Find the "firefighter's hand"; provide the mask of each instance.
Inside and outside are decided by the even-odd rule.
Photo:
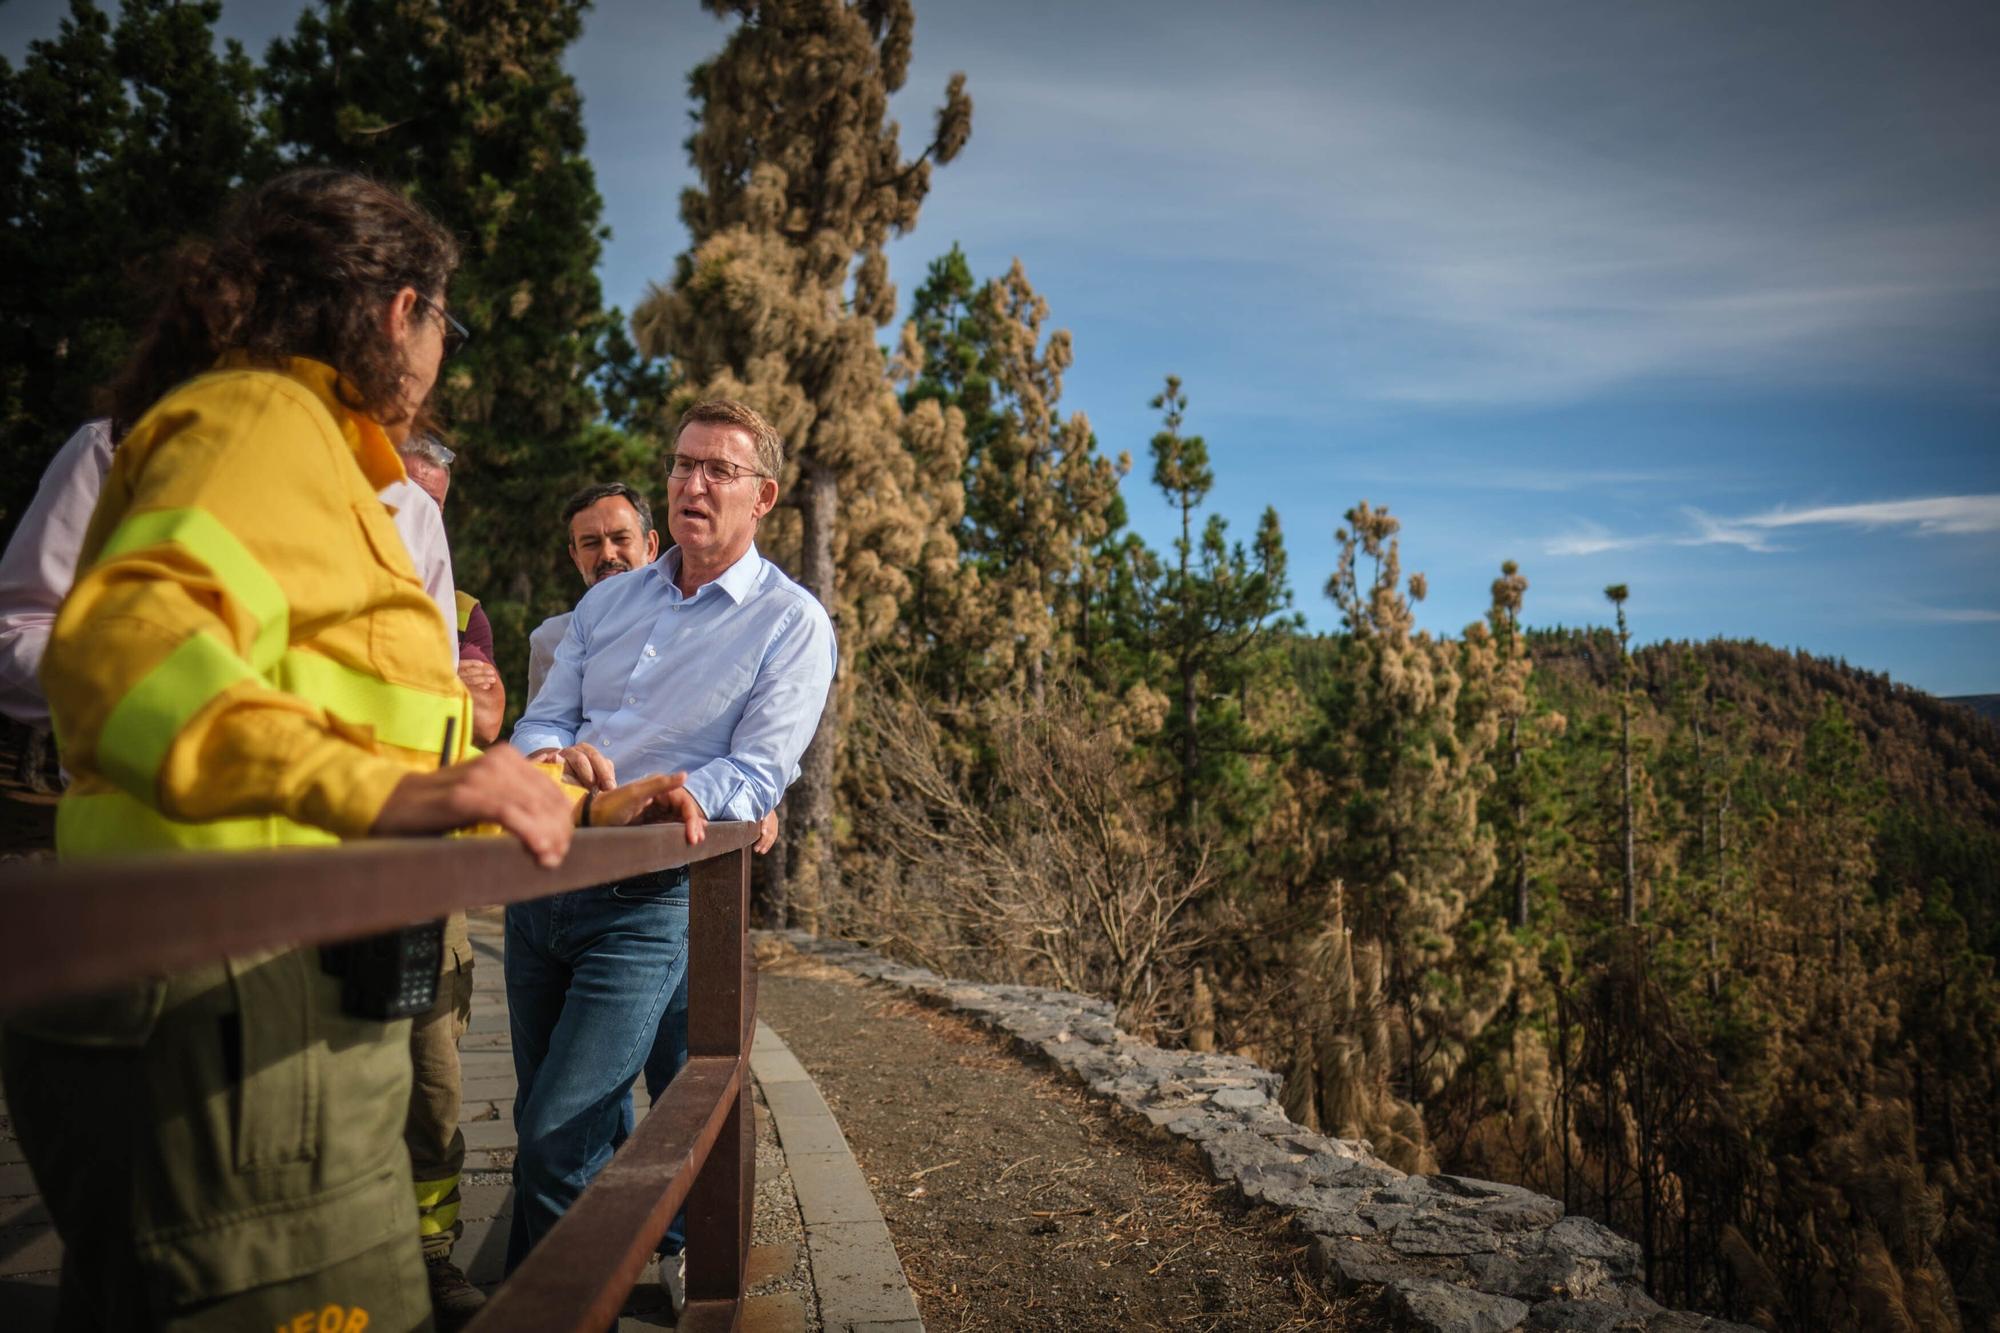
[[[569,847],[573,830],[571,798],[511,747],[500,746],[473,759],[432,772],[409,774],[394,788],[370,830],[377,835],[436,833],[481,823],[494,823],[519,840],[539,864],[550,868],[560,863]]]
[[[636,823],[680,822],[686,824],[686,840],[691,847],[705,839],[706,817],[699,804],[685,788],[685,772],[679,772],[669,775],[653,775],[593,796],[589,823],[593,827],[621,826]]]

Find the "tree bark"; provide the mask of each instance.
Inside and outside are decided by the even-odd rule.
[[[801,760],[801,774],[793,788],[785,831],[787,908],[804,928],[817,932],[838,891],[838,873],[833,844],[833,796],[835,760],[839,743],[838,681],[836,677],[816,734]],[[798,502],[802,517],[802,584],[821,601],[839,634],[834,545],[839,510],[838,477],[832,466],[811,459],[801,462]]]

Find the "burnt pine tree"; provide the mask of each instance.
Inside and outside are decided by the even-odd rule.
[[[148,308],[162,263],[182,241],[204,234],[234,189],[269,169],[256,114],[255,69],[238,42],[214,43],[220,1],[126,0],[115,23],[91,0],[73,0],[56,36],[32,42],[20,69],[0,65],[0,355],[0,521],[12,529],[55,449],[97,409],[94,392],[119,367]]]
[[[786,439],[791,459],[787,491],[798,515],[794,571],[833,616],[843,643],[842,668],[891,631],[910,584],[904,572],[956,524],[964,498],[952,424],[937,411],[906,421],[875,339],[897,308],[883,247],[915,225],[934,165],[951,161],[970,135],[971,107],[961,74],[950,79],[929,143],[907,158],[887,103],[907,78],[914,24],[910,0],[704,0],[711,13],[739,20],[720,53],[689,76],[696,128],[688,142],[699,184],[683,193],[681,212],[694,244],[634,313],[634,328],[644,351],[673,357],[691,390],[743,398],[764,413]],[[837,888],[832,808],[841,719],[836,699],[805,758],[787,809],[785,877],[792,895],[807,904],[829,900]],[[784,913],[782,890],[771,894],[773,914]]]

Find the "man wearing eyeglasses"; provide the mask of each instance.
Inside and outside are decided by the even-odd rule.
[[[718,399],[697,405],[682,416],[669,465],[666,525],[675,545],[643,568],[595,583],[578,603],[546,679],[513,732],[512,743],[531,758],[559,757],[574,779],[598,791],[616,783],[618,772],[685,772],[687,789],[709,820],[759,820],[775,809],[819,723],[836,667],[833,628],[820,603],[756,551],[757,524],[777,503],[784,454],[781,438],[753,409]],[[687,874],[675,869],[507,908],[505,967],[517,1077],[515,1198],[507,1266],[510,1273],[609,1159],[622,1132],[626,1092],[640,1071],[687,962]],[[679,1306],[678,1265],[662,1260],[662,1284]]]

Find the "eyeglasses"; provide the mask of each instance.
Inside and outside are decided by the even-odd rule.
[[[698,466],[708,482],[717,485],[727,484],[744,476],[769,476],[755,468],[747,467],[718,458],[693,458],[674,453],[667,455],[666,462],[669,474],[673,479],[685,479],[691,477]]]
[[[443,357],[451,358],[471,339],[469,330],[434,301],[421,293],[415,293],[417,299],[439,317],[444,329]]]

